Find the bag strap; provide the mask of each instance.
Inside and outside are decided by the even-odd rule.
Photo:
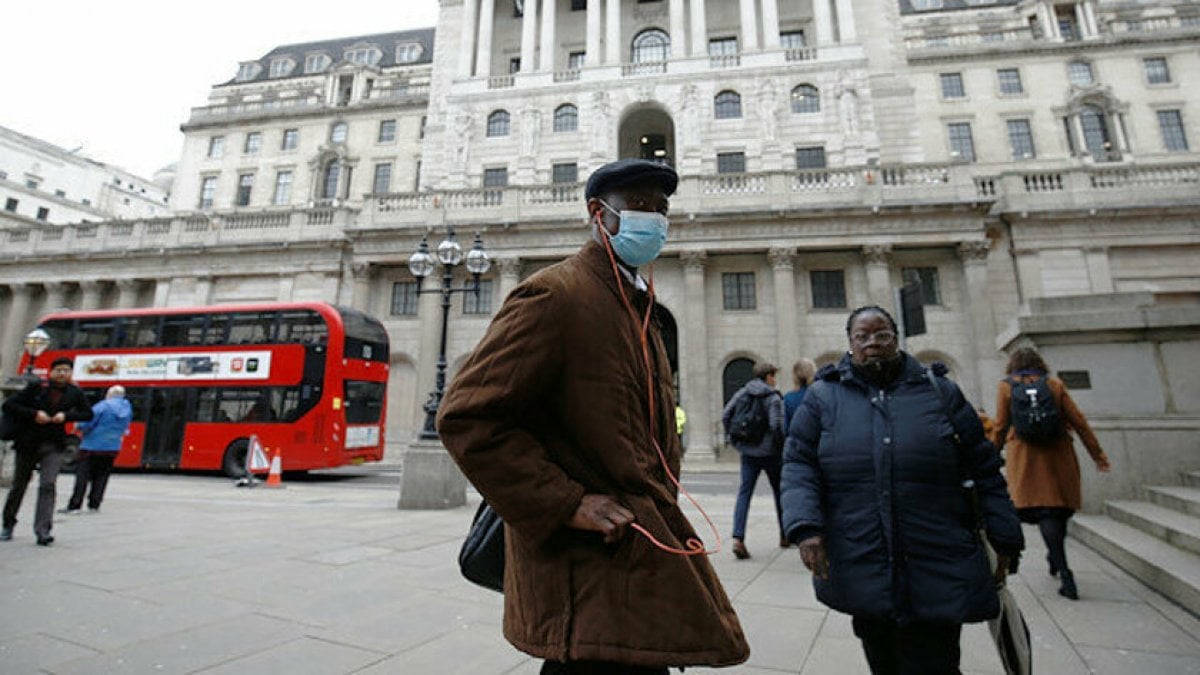
[[[954,430],[954,440],[957,451],[956,455],[958,467],[963,489],[968,493],[973,519],[977,527],[982,525],[984,521],[980,503],[974,480],[964,466],[963,457],[964,452],[963,435],[957,424],[951,408],[949,397],[945,390],[938,381],[937,376],[928,368],[924,368],[924,374],[942,403],[943,411]]]

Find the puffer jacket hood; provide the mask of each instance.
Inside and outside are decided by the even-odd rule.
[[[77,428],[85,434],[79,449],[90,451],[115,452],[120,451],[122,442],[132,420],[132,407],[129,401],[122,397],[106,399],[92,406],[93,418],[90,422],[79,424]]]

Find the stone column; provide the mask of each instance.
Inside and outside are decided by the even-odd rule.
[[[1075,5],[1075,15],[1077,27],[1080,38],[1085,38],[1092,37],[1089,24],[1087,20],[1086,11],[1083,3],[1080,2]]]
[[[522,20],[521,63],[520,71],[525,72],[531,72],[535,70],[535,66],[537,35],[538,0],[524,0]],[[555,0],[547,0],[552,3]]]
[[[863,247],[863,254],[866,261],[866,266],[868,289],[868,298],[872,303],[885,308],[893,309],[894,301],[890,276],[890,265],[892,254],[891,245],[868,245]]]
[[[621,26],[621,0],[606,0],[605,32],[606,30],[605,59],[606,64],[621,64],[622,37]]]
[[[856,23],[853,14],[853,8],[851,0],[836,0],[839,40],[840,43],[857,43]]]
[[[208,274],[197,275],[193,294],[193,298],[192,302],[197,305],[205,305],[209,304],[212,296],[212,289],[214,281],[213,276]]]
[[[292,300],[295,286],[295,275],[288,273],[282,273],[279,277],[279,288],[277,298],[279,302],[289,302]]]
[[[768,50],[781,48],[778,12],[778,0],[762,0],[763,47]]]
[[[702,57],[707,55],[707,46],[708,40],[706,18],[706,0],[689,0],[690,4],[691,53],[692,57]]]
[[[62,282],[44,282],[45,296],[42,311],[47,312],[60,310],[66,308],[65,304],[66,284]]]
[[[767,254],[774,273],[775,301],[775,311],[777,327],[777,355],[776,364],[783,372],[790,372],[790,367],[800,356],[799,350],[797,304],[796,298],[794,264],[796,253],[796,248],[773,248]]]
[[[1109,123],[1113,131],[1112,136],[1116,142],[1120,153],[1123,156],[1129,153],[1130,149],[1128,141],[1126,137],[1123,121],[1123,114],[1119,112],[1114,112],[1109,116]]]
[[[353,279],[351,307],[371,313],[369,305],[370,296],[371,278],[374,270],[370,263],[355,263],[351,267]]]
[[[141,283],[136,279],[118,279],[116,283],[118,291],[118,296],[117,307],[123,309],[129,309],[137,307],[138,293]]]
[[[602,0],[588,0],[586,8],[586,23],[585,66],[596,66],[602,64],[602,54],[600,46],[602,15]]]
[[[832,9],[832,0],[813,0],[814,21],[816,29],[816,37],[815,46],[819,48],[828,46],[833,44]]]
[[[24,335],[33,328],[29,314],[31,304],[32,288],[26,284],[14,284],[9,286],[11,294],[11,302],[6,315],[0,340],[0,367],[4,373],[11,374],[15,373],[22,354]]]
[[[1070,122],[1074,133],[1075,141],[1074,145],[1075,149],[1075,154],[1078,156],[1090,155],[1083,129],[1081,113],[1070,114]]]
[[[153,303],[153,307],[167,307],[170,297],[170,291],[172,279],[169,277],[155,279],[155,291]]]
[[[988,296],[988,280],[987,261],[990,250],[990,243],[987,239],[980,241],[960,242],[957,252],[962,262],[966,288],[964,312],[974,349],[975,365],[974,382],[960,382],[968,398],[977,405],[985,403],[983,384],[997,379],[1000,374],[999,356],[996,346],[996,328]]]
[[[492,53],[492,43],[494,28],[494,12],[496,0],[481,0],[480,19],[478,30],[478,43],[476,69],[476,75],[483,77],[491,76]]]
[[[758,22],[756,0],[739,0],[742,43],[740,48],[742,53],[757,52],[759,48],[758,37]]]
[[[671,42],[671,55],[673,59],[681,59],[687,57],[687,40],[685,18],[685,0],[670,0],[669,5],[670,38]]]
[[[684,329],[681,334],[684,343],[680,352],[681,404],[689,417],[685,433],[687,461],[711,462],[716,458],[714,439],[717,435],[714,427],[713,406],[721,404],[720,388],[710,384],[707,330],[705,268],[706,254],[702,251],[691,251],[681,254],[684,270]]]
[[[1099,246],[1085,247],[1084,254],[1092,293],[1099,294],[1111,293],[1115,292],[1107,248]]]
[[[463,0],[463,21],[459,49],[458,75],[462,78],[468,78],[474,75],[474,68],[476,41],[476,37],[478,33],[477,23],[477,16],[479,0]]]
[[[557,25],[556,10],[557,0],[545,0],[542,9],[541,42],[541,50],[539,62],[539,70],[545,72],[553,72],[556,67],[557,45],[556,29]]]
[[[1083,5],[1089,31],[1092,36],[1099,36],[1100,33],[1098,23],[1096,16],[1095,0],[1087,0]]]
[[[521,258],[515,257],[498,258],[495,263],[499,271],[499,287],[498,292],[501,303],[515,287],[519,284],[522,266]]]
[[[1038,12],[1040,17],[1042,17],[1043,31],[1047,39],[1058,40],[1062,38],[1058,28],[1057,17],[1051,2],[1044,1],[1038,4]]]
[[[86,311],[99,309],[101,302],[102,287],[100,280],[85,280],[80,282],[81,296],[80,310]]]

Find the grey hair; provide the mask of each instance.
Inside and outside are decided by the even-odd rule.
[[[106,398],[122,398],[126,396],[126,391],[124,387],[120,385],[112,385],[107,391]]]

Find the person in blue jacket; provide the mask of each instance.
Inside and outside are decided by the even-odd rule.
[[[92,407],[93,417],[90,421],[77,424],[76,429],[83,432],[83,439],[80,448],[73,493],[63,513],[76,514],[80,512],[87,491],[89,512],[97,512],[102,502],[113,464],[132,420],[132,406],[125,396],[125,388],[115,384],[107,390],[106,398]]]
[[[984,433],[975,411],[938,363],[927,371],[916,359],[899,350],[897,324],[884,309],[872,305],[854,310],[847,323],[850,351],[838,364],[823,367],[792,420],[785,446],[782,482],[785,533],[799,546],[802,562],[813,572],[816,597],[831,608],[849,614],[873,673],[933,675],[959,672],[961,624],[987,620],[1000,614],[997,587],[1024,546],[1020,525],[1000,470],[1003,461]],[[984,529],[1000,560],[993,570],[977,533],[971,495],[963,486],[965,478],[973,480]]]

